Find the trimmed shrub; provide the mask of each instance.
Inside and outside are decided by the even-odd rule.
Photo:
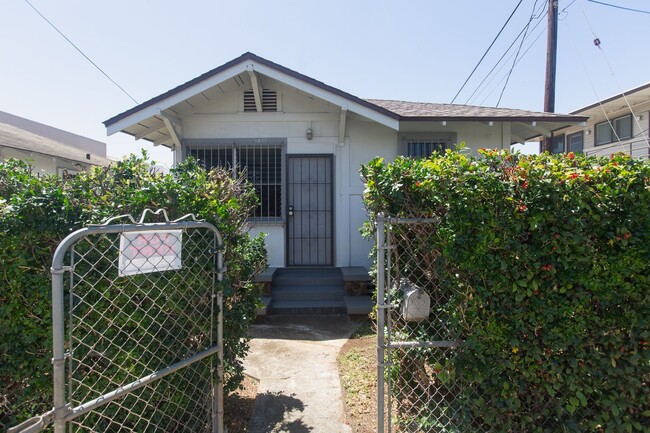
[[[479,158],[452,152],[420,160],[399,157],[391,164],[376,158],[360,170],[366,183],[365,202],[372,220],[380,213],[393,217],[439,217],[439,221],[426,236],[409,234],[409,227],[399,227],[410,240],[412,266],[402,268],[407,278],[426,284],[426,289],[445,304],[433,306],[446,314],[450,331],[466,343],[447,371],[469,383],[459,397],[466,400],[460,418],[474,422],[471,428],[477,431],[504,432],[650,432],[650,163],[619,154],[607,159],[573,155],[553,155],[525,156],[497,150],[482,150]]]
[[[224,303],[224,325],[226,392],[236,389],[243,379],[243,360],[249,348],[248,328],[255,318],[260,294],[254,282],[255,276],[266,267],[266,252],[262,237],[250,238],[245,229],[248,219],[257,204],[255,192],[242,177],[233,179],[230,171],[215,169],[208,172],[193,159],[186,160],[168,174],[156,173],[145,152],[140,156],[131,156],[106,168],[96,167],[73,178],[34,175],[30,166],[23,161],[11,160],[0,164],[0,339],[0,423],[8,425],[51,408],[52,381],[51,374],[51,283],[50,268],[54,250],[60,241],[71,232],[92,223],[99,223],[110,217],[128,213],[137,218],[145,208],[165,208],[172,219],[191,213],[217,227],[223,235],[227,268]]]

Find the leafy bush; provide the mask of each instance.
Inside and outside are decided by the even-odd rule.
[[[262,237],[250,238],[245,230],[248,218],[258,202],[255,193],[243,177],[233,179],[230,171],[215,169],[207,173],[195,160],[186,160],[166,175],[156,173],[144,153],[113,164],[108,168],[95,167],[91,172],[65,179],[55,176],[36,176],[26,162],[11,160],[0,164],[0,261],[3,265],[0,271],[0,381],[3,390],[0,396],[0,423],[8,424],[51,408],[51,285],[50,268],[54,249],[67,234],[88,224],[101,222],[110,217],[129,213],[138,217],[145,208],[165,208],[172,219],[191,213],[217,226],[224,238],[227,286],[224,299],[225,387],[227,391],[237,388],[243,379],[243,359],[249,347],[248,327],[255,318],[260,294],[254,283],[255,276],[266,267],[266,253]]]
[[[465,401],[460,418],[474,422],[473,430],[496,432],[613,432],[650,431],[650,183],[650,163],[618,154],[610,159],[579,156],[575,154],[527,156],[494,150],[483,150],[478,158],[450,152],[423,160],[399,158],[390,165],[377,158],[361,168],[366,183],[365,202],[373,220],[380,213],[394,217],[437,217],[441,219],[425,235],[405,226],[398,228],[411,245],[394,245],[403,253],[414,252],[401,272],[412,281],[426,282],[426,288],[439,303],[431,307],[445,312],[450,333],[466,341],[463,349],[443,374],[451,373],[469,383],[459,397]]]

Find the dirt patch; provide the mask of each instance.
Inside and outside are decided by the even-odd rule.
[[[347,422],[352,428],[354,433],[376,433],[377,401],[376,338],[370,322],[364,322],[355,333],[341,349],[338,360],[340,377],[346,413]]]
[[[224,419],[225,429],[229,432],[240,432],[244,433],[248,432],[249,422],[251,417],[253,405],[256,397],[259,382],[246,375],[242,385],[242,389],[235,391],[224,398]]]

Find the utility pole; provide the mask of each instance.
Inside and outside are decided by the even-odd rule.
[[[555,92],[556,70],[557,44],[558,3],[558,0],[548,0],[548,20],[547,43],[546,75],[545,84],[544,107],[544,112],[555,112]],[[541,152],[550,151],[551,141],[548,137],[541,141]]]

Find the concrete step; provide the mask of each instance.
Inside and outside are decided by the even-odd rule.
[[[284,268],[277,271],[273,279],[272,287],[303,286],[323,286],[342,285],[343,281],[341,271],[337,268],[329,268],[325,269],[319,268],[300,268],[296,269],[292,268],[288,269]]]
[[[375,304],[370,296],[360,296],[344,296],[344,302],[346,306],[347,313],[350,315],[366,315],[370,314]]]
[[[342,300],[340,301],[277,301],[274,299],[269,308],[270,314],[344,314],[347,312],[345,304]]]
[[[339,301],[343,300],[344,292],[342,285],[326,286],[319,286],[293,286],[273,287],[271,293],[273,300],[282,301],[297,301],[301,300],[316,301],[321,301],[334,300]]]

